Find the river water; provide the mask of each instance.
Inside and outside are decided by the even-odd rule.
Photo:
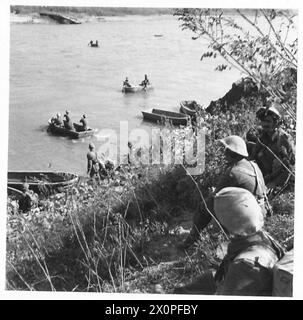
[[[49,23],[29,24],[11,24],[10,45],[10,90],[8,170],[54,170],[74,172],[85,175],[87,146],[91,140],[98,146],[97,137],[75,140],[49,135],[46,130],[48,119],[57,112],[63,113],[68,109],[74,122],[78,122],[81,116],[85,112],[90,127],[98,129],[114,129],[119,136],[120,121],[127,121],[129,130],[136,128],[150,129],[152,124],[143,122],[141,111],[156,107],[178,112],[180,100],[195,100],[207,107],[211,100],[220,99],[231,87],[232,83],[241,77],[237,69],[222,73],[214,70],[219,61],[208,59],[200,61],[201,54],[208,44],[191,40],[192,33],[180,30],[177,18],[169,16],[129,16],[124,17],[107,18],[99,22],[84,23],[79,25],[62,25]],[[123,81],[127,75],[131,83],[137,84],[143,80],[146,73],[155,88],[152,92],[133,94],[122,94],[121,89]],[[90,40],[99,40],[100,48],[92,48],[87,45]],[[163,37],[154,37],[160,33]]]

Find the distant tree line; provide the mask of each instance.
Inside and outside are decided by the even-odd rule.
[[[170,8],[143,8],[121,7],[80,7],[58,6],[33,6],[15,5],[10,8],[11,13],[24,14],[28,14],[44,12],[52,12],[66,14],[70,13],[73,14],[83,14],[97,16],[109,16],[132,15],[144,15],[167,14],[172,14],[174,9]]]

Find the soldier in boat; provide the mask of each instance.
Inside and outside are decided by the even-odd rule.
[[[123,86],[127,87],[131,87],[131,86],[129,82],[128,78],[127,76],[124,82],[123,81]]]
[[[64,126],[66,129],[74,131],[75,129],[69,115],[69,113],[67,110],[64,115],[65,120],[64,121]]]
[[[85,113],[81,118],[79,122],[83,124],[82,125],[81,131],[86,131],[88,128],[87,121]]]
[[[56,116],[52,117],[51,122],[53,124],[57,126],[63,126],[63,122],[61,116],[61,114],[59,113],[57,113]]]
[[[146,88],[148,84],[149,86],[150,84],[150,82],[146,74],[145,75],[144,79],[141,83],[140,86],[144,86],[144,88]]]

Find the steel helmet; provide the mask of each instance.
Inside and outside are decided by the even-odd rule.
[[[278,104],[274,103],[268,109],[264,107],[262,107],[258,110],[256,114],[259,119],[262,120],[269,115],[279,119],[280,118],[281,118],[280,112],[278,110],[275,106]]]
[[[246,189],[234,187],[228,187],[220,190],[214,197],[214,211],[219,221],[227,230],[232,235],[246,236],[254,233],[260,230],[264,224],[262,210],[253,194]]]
[[[94,149],[95,147],[96,146],[92,143],[89,143],[89,149]]]
[[[273,105],[267,109],[267,110],[265,114],[265,115],[272,114],[277,117],[279,118],[281,117],[280,113],[276,107],[274,107],[278,104],[274,103],[273,104]]]
[[[226,148],[233,152],[243,156],[244,157],[248,157],[248,154],[246,144],[244,140],[240,137],[235,135],[232,135],[225,138],[220,140],[220,141],[225,147]]]
[[[23,191],[28,191],[29,189],[29,184],[25,182],[26,183],[23,183],[22,187]]]

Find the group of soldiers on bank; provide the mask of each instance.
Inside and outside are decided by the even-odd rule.
[[[249,140],[255,140],[247,143],[240,136],[230,136],[220,140],[225,148],[225,157],[227,164],[227,168],[221,175],[213,195],[208,197],[199,207],[193,217],[193,223],[190,233],[183,243],[178,245],[179,249],[186,250],[198,240],[201,231],[212,221],[218,223],[229,239],[227,253],[218,269],[204,272],[203,275],[187,286],[175,288],[174,293],[197,294],[248,295],[252,296],[265,295],[272,295],[273,283],[273,267],[285,254],[284,248],[263,229],[265,219],[273,214],[267,195],[269,189],[289,190],[293,187],[294,179],[295,149],[293,140],[279,125],[281,118],[280,113],[274,105],[258,110],[257,117],[261,122],[261,128],[259,135]],[[246,149],[249,144],[250,153]]]
[[[71,119],[69,112],[70,111],[66,111],[63,117],[64,118],[62,121],[61,114],[57,112],[56,116],[52,117],[51,120],[51,124],[52,124],[59,127],[63,127],[68,130],[75,131],[76,131],[72,120]],[[85,131],[88,129],[88,125],[86,116],[84,113],[83,115],[79,121],[81,124],[81,126],[78,131]]]
[[[295,150],[293,139],[280,126],[281,114],[273,104],[271,107],[258,110],[257,117],[261,122],[261,128],[257,136],[253,136],[250,131],[246,136],[246,141],[241,137],[233,135],[220,140],[225,149],[225,157],[227,166],[220,178],[213,194],[200,204],[193,217],[193,224],[188,236],[178,249],[185,250],[189,249],[199,238],[200,233],[211,221],[215,221],[229,238],[227,253],[218,269],[203,272],[202,276],[192,283],[183,287],[175,288],[174,293],[191,294],[200,294],[245,295],[255,296],[262,295],[272,295],[273,275],[273,267],[285,254],[285,249],[271,236],[263,229],[265,220],[273,214],[267,191],[277,189],[281,191],[292,190],[294,182]],[[103,163],[99,158],[94,144],[90,142],[87,157],[87,172],[91,178],[104,179],[114,167],[112,162]],[[24,191],[25,203],[28,198],[28,186]]]

